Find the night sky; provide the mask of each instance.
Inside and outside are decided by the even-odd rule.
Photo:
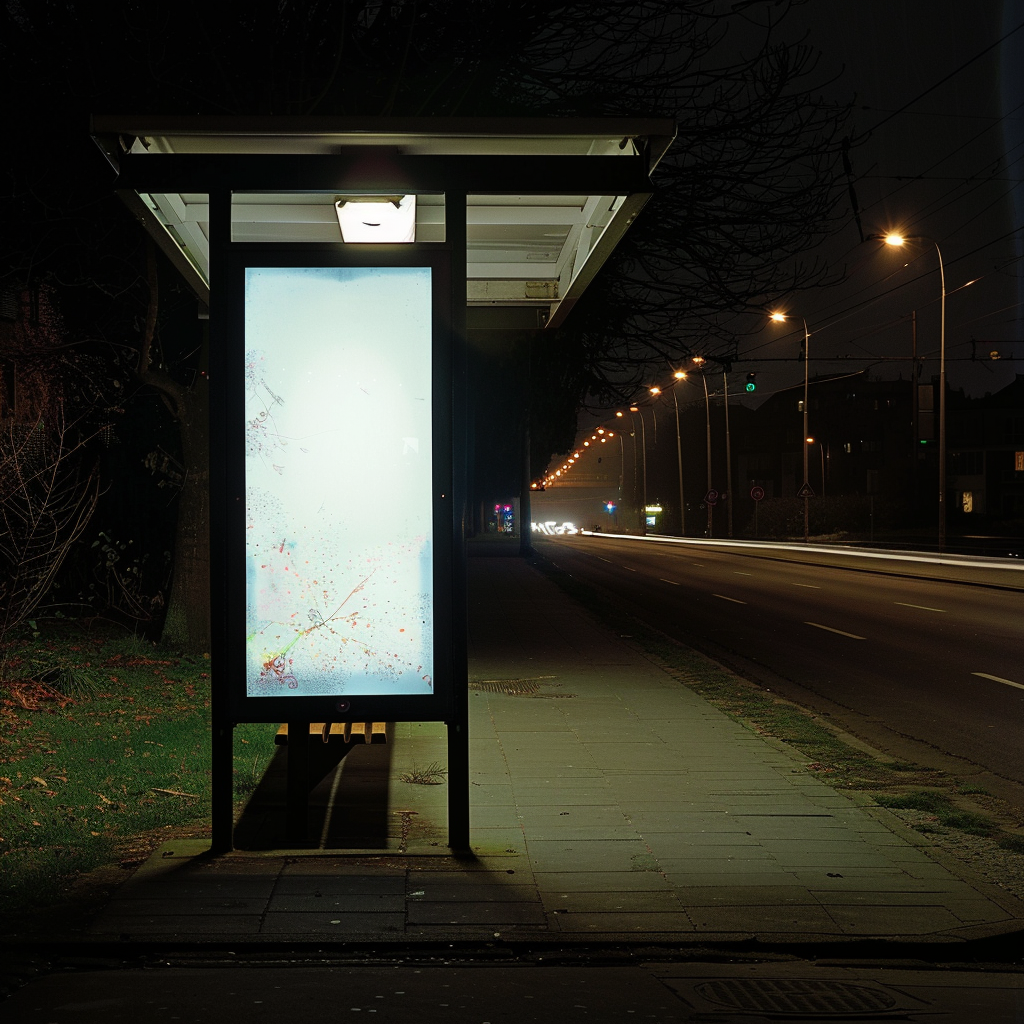
[[[865,235],[897,229],[908,235],[925,235],[939,245],[947,273],[947,370],[950,386],[976,396],[1001,389],[1024,369],[1022,318],[1024,231],[1024,0],[986,0],[971,5],[955,0],[816,0],[798,12],[812,42],[822,50],[822,67],[839,75],[831,93],[855,98],[853,132],[869,138],[851,153],[860,223]],[[848,195],[845,227],[822,251],[849,276],[844,284],[781,300],[779,307],[807,320],[811,335],[812,375],[849,373],[868,367],[883,377],[909,376],[909,364],[889,360],[911,354],[911,312],[917,310],[918,354],[928,357],[922,379],[938,374],[940,280],[935,245],[920,242],[897,251],[876,241],[861,242]],[[747,358],[793,356],[793,363],[741,363],[737,370],[759,370],[759,399],[803,377],[797,358],[802,328],[773,326],[740,350]],[[973,350],[980,355],[999,350],[1000,361],[969,362]]]

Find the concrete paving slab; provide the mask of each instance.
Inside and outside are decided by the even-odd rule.
[[[266,907],[267,913],[300,913],[323,912],[351,914],[374,913],[404,913],[407,897],[404,892],[393,894],[348,894],[344,895],[324,894],[286,894],[272,896]]]
[[[676,892],[664,889],[645,892],[610,892],[578,891],[559,893],[546,892],[541,896],[545,911],[561,913],[637,913],[641,914],[658,913],[683,913],[684,905]]]
[[[404,934],[406,926],[406,913],[313,911],[307,912],[283,912],[267,913],[262,920],[259,935],[279,937],[283,935],[302,937],[305,941],[322,937],[332,941],[345,936],[360,936],[371,937]]]
[[[530,839],[527,844],[530,861],[536,871],[605,871],[628,870],[650,859],[650,854],[645,844],[636,840],[610,840],[602,841],[564,840],[548,841]]]
[[[801,905],[772,903],[761,905],[752,903],[742,906],[696,906],[686,905],[686,911],[698,932],[746,932],[752,934],[827,934],[835,931],[837,923],[825,908],[809,904]]]
[[[559,931],[607,936],[616,934],[651,937],[656,934],[665,937],[681,934],[692,935],[696,930],[692,922],[685,912],[669,913],[654,912],[642,913],[631,911],[627,913],[568,913],[555,915],[554,919]]]
[[[543,907],[535,901],[521,902],[503,901],[499,903],[475,901],[461,902],[449,901],[418,901],[409,905],[407,915],[409,925],[438,924],[456,926],[470,924],[483,924],[508,927],[523,925],[547,926],[547,920]]]
[[[566,893],[587,891],[614,894],[644,893],[654,891],[670,892],[674,889],[664,875],[656,871],[613,871],[601,870],[584,872],[568,871],[535,871],[536,885],[543,896],[548,893],[556,895]]]

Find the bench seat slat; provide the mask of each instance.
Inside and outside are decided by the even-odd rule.
[[[326,742],[338,738],[349,744],[353,738],[360,737],[367,743],[384,743],[387,739],[387,723],[379,722],[368,723],[364,722],[339,722],[325,723],[309,723],[309,735],[322,738]],[[287,745],[288,731],[287,722],[279,725],[274,742],[279,745]]]

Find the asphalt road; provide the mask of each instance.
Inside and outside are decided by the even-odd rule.
[[[641,619],[804,706],[829,715],[834,723],[890,755],[976,777],[980,784],[1024,808],[1024,591],[845,569],[719,550],[583,536],[540,541],[539,551],[574,576],[611,593]]]

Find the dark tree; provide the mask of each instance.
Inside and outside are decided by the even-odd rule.
[[[564,447],[563,409],[547,427],[543,409],[625,390],[651,365],[678,358],[694,346],[727,349],[737,315],[777,293],[817,284],[825,268],[801,265],[798,256],[827,230],[835,202],[845,110],[822,100],[814,50],[788,33],[789,0],[579,0],[559,4],[533,0],[391,0],[279,0],[242,5],[121,3],[97,8],[74,0],[5,4],[0,31],[6,97],[30,98],[8,106],[12,158],[2,199],[5,224],[0,274],[22,286],[44,278],[75,294],[75,330],[107,344],[113,378],[127,365],[136,396],[159,394],[179,426],[182,458],[179,522],[194,533],[179,536],[168,621],[182,645],[204,648],[206,617],[198,597],[205,593],[205,385],[200,324],[172,328],[165,299],[176,284],[111,194],[112,179],[87,137],[88,113],[396,115],[673,116],[680,136],[656,175],[658,193],[566,327],[539,350],[558,352],[557,364],[535,354],[526,388],[541,396],[555,386],[567,388],[566,403],[534,402],[533,434]]]

